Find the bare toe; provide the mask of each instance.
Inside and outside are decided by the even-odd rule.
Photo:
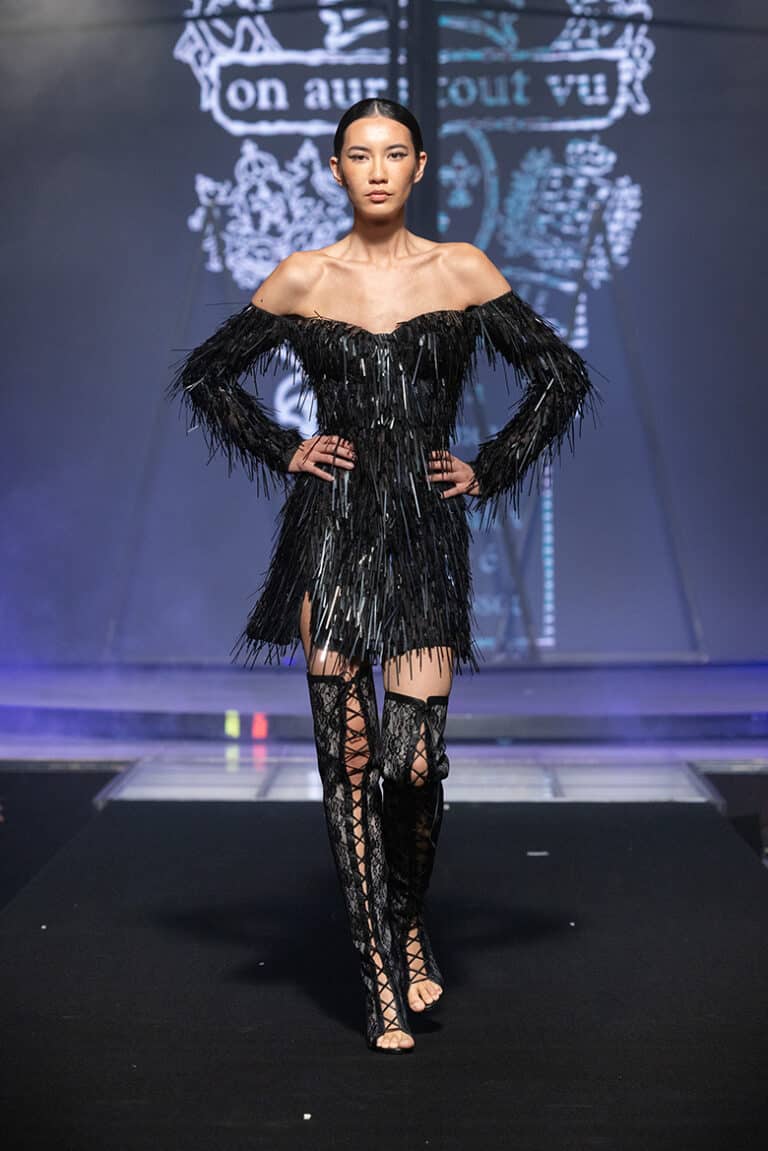
[[[425,980],[411,985],[408,990],[408,1000],[410,1008],[417,1012],[423,1011],[426,1007],[438,1000],[442,992],[440,985],[431,980]]]
[[[380,1036],[376,1043],[377,1047],[388,1048],[409,1048],[413,1047],[415,1042],[412,1036],[401,1030],[391,1030]]]
[[[425,1003],[423,999],[418,986],[412,986],[409,989],[407,995],[409,1007],[414,1011],[419,1012],[423,1011],[425,1008]]]

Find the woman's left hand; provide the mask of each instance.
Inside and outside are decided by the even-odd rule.
[[[429,478],[431,482],[448,481],[453,482],[453,487],[444,490],[440,493],[445,499],[460,494],[476,495],[480,493],[474,471],[470,465],[447,451],[436,450],[431,452],[429,466],[430,473]]]

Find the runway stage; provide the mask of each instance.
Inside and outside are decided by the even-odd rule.
[[[380,1056],[367,1050],[362,1037],[362,990],[318,805],[312,803],[116,802],[94,816],[6,907],[1,916],[4,1148],[208,1150],[216,1148],[495,1148],[748,1150],[762,1145],[766,1129],[768,877],[755,856],[711,804],[455,804],[446,815],[430,916],[448,986],[436,1019],[413,1019],[417,1046],[410,1056]]]
[[[249,729],[228,740],[141,738],[71,728],[63,734],[4,730],[0,773],[2,872],[0,924],[2,1067],[0,1134],[3,1150],[54,1148],[58,1151],[201,1151],[366,1149],[620,1151],[749,1151],[764,1144],[766,1132],[768,872],[732,818],[736,783],[753,788],[750,811],[765,804],[767,749],[762,740],[708,738],[656,741],[451,740],[446,812],[429,906],[435,947],[448,984],[440,1008],[426,1019],[411,1015],[417,1046],[411,1055],[377,1055],[363,1039],[363,991],[325,830],[312,747],[306,741],[254,740]],[[731,694],[698,690],[691,670],[666,702],[695,732],[696,713],[765,720],[756,677]],[[548,694],[547,679],[532,677],[541,716],[549,723],[594,711],[594,701]],[[4,696],[6,708],[51,705],[38,683],[37,701],[19,701],[20,684]],[[647,678],[644,690],[649,712],[663,692]],[[57,706],[77,707],[78,701],[59,682]],[[517,693],[510,710],[524,721],[529,716]],[[104,682],[102,702],[117,710]]]

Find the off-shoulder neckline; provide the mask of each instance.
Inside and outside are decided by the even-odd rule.
[[[251,302],[249,307],[272,319],[330,325],[375,338],[390,338],[398,334],[403,329],[435,316],[464,316],[472,311],[481,309],[499,303],[513,294],[512,288],[495,297],[480,304],[470,304],[460,309],[434,309],[420,313],[400,322],[390,331],[376,332],[347,321],[318,315],[308,316],[298,313],[273,313]]]

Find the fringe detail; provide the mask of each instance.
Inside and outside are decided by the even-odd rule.
[[[237,464],[244,467],[250,479],[256,484],[257,494],[269,495],[273,487],[285,492],[294,476],[287,471],[290,460],[303,440],[298,430],[281,427],[258,398],[257,378],[267,372],[289,333],[283,319],[249,304],[225,321],[207,340],[187,354],[178,367],[174,364],[175,374],[165,393],[169,400],[180,400],[188,419],[187,434],[201,426],[209,452],[208,464],[217,453],[225,454],[229,475]],[[238,381],[244,375],[252,377],[256,397],[245,390]]]
[[[472,498],[472,510],[480,512],[480,526],[488,526],[511,506],[519,514],[519,501],[524,478],[529,474],[528,495],[535,487],[540,490],[542,464],[550,464],[560,455],[563,442],[567,439],[572,455],[575,450],[574,420],[579,415],[579,436],[584,413],[588,412],[597,427],[599,410],[604,398],[589,376],[585,362],[529,304],[511,291],[477,308],[469,309],[471,328],[490,364],[494,365],[499,355],[512,367],[517,385],[525,391],[512,417],[497,433],[480,444],[472,464],[481,492]],[[509,381],[505,370],[505,382],[509,393]]]
[[[444,501],[440,493],[449,483],[434,484],[427,478],[429,451],[449,446],[461,397],[461,363],[467,349],[461,319],[454,315],[439,330],[410,323],[407,342],[392,333],[374,334],[339,320],[291,316],[293,348],[316,398],[319,431],[349,438],[357,448],[356,468],[332,470],[333,484],[302,473],[282,510],[272,562],[245,628],[232,653],[252,666],[263,653],[267,664],[297,650],[296,627],[305,590],[312,605],[311,637],[317,651],[340,652],[349,659],[384,662],[422,647],[450,647],[454,652],[454,669],[460,672],[462,663],[479,670],[478,652],[472,640],[469,528],[463,497]]]
[[[301,392],[311,389],[316,401],[318,432],[348,438],[358,449],[355,469],[331,468],[332,483],[300,472],[280,512],[271,562],[246,624],[231,652],[252,667],[262,655],[268,664],[298,650],[300,609],[306,592],[312,605],[311,640],[316,650],[340,653],[348,658],[383,662],[425,647],[452,648],[454,670],[479,669],[479,652],[472,637],[469,503],[473,501],[489,521],[511,500],[515,509],[522,477],[539,458],[551,458],[567,435],[573,448],[572,422],[577,411],[590,410],[602,399],[587,374],[583,360],[512,290],[491,301],[462,310],[438,310],[415,316],[386,333],[374,333],[344,321],[296,315],[276,316],[250,303],[186,358],[168,392],[182,397],[205,428],[211,450],[226,452],[230,468],[237,459],[265,486],[272,473],[281,474],[300,441],[298,432],[281,429],[236,381],[243,372],[264,373],[279,346],[289,343],[302,371]],[[428,467],[431,450],[450,449],[468,381],[474,381],[483,351],[492,365],[500,355],[528,387],[518,411],[499,433],[481,445],[473,465],[480,483],[480,496],[441,498],[449,481],[431,482]]]

